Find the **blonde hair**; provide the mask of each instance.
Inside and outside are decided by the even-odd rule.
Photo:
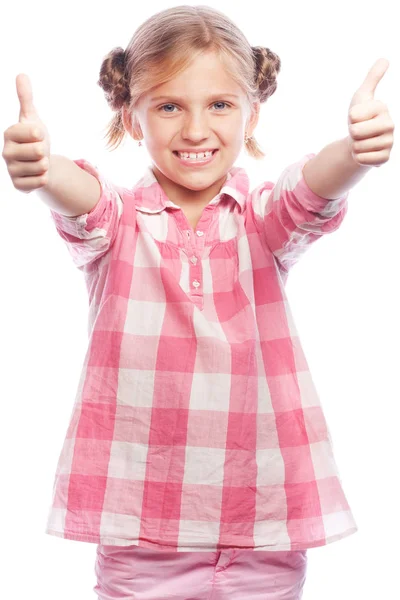
[[[268,48],[257,46],[252,48],[241,30],[224,14],[208,6],[193,6],[183,5],[170,8],[155,14],[138,27],[125,51],[120,47],[116,47],[104,57],[100,71],[98,85],[104,90],[107,102],[115,113],[107,128],[106,138],[111,149],[116,149],[125,137],[126,133],[122,118],[122,108],[125,104],[129,111],[133,110],[140,97],[154,87],[163,84],[179,74],[187,68],[194,58],[206,51],[214,51],[219,56],[231,77],[241,86],[245,93],[250,106],[256,101],[263,103],[275,92],[277,85],[276,77],[280,70],[281,63],[279,57]],[[253,135],[244,145],[249,155],[257,159],[265,157]]]

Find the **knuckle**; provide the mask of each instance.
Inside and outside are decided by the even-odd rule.
[[[22,191],[23,189],[20,184],[16,180],[12,179],[12,182],[15,189]]]
[[[16,166],[12,163],[10,164],[7,165],[7,166],[9,174],[11,177],[15,177],[17,174]]]
[[[6,161],[7,162],[13,159],[13,155],[12,148],[8,143],[6,143],[3,148],[2,156]]]
[[[350,121],[355,122],[357,118],[357,110],[355,108],[351,108],[349,112],[349,115]]]
[[[388,132],[387,134],[383,136],[383,142],[387,147],[391,147],[393,144],[393,140],[394,138],[392,132]]]
[[[38,159],[42,159],[44,156],[44,149],[43,144],[39,144],[41,143],[35,145],[35,154]]]
[[[350,135],[354,138],[357,134],[357,127],[351,124],[349,125],[349,129]]]
[[[364,136],[363,133],[363,125],[358,123],[351,126],[350,127],[350,133],[351,137],[355,140],[362,140]]]

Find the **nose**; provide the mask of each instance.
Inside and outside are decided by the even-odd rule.
[[[200,112],[196,112],[186,118],[182,132],[182,139],[189,139],[194,142],[198,142],[208,138],[210,129],[208,120],[207,116]]]

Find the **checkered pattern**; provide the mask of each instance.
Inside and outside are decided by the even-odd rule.
[[[313,193],[302,176],[303,165],[315,155],[310,153],[284,170],[275,184],[266,181],[250,192],[246,170],[232,166],[218,195],[206,207],[194,232],[180,207],[169,200],[150,168],[131,190],[108,183],[96,168],[83,159],[74,162],[99,179],[102,189],[100,201],[89,214],[71,218],[51,211],[51,216],[78,269],[83,271],[89,295],[89,341],[67,433],[58,462],[46,533],[68,539],[110,545],[133,545],[166,551],[213,551],[226,548],[280,551],[322,546],[350,535],[358,530],[345,496],[333,454],[331,438],[285,294],[285,282],[291,268],[312,243],[339,227],[347,211],[347,195],[330,201]]]

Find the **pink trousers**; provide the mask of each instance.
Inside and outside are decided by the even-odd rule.
[[[301,600],[306,577],[307,561],[306,551],[273,551],[227,550],[211,552],[166,552],[145,549],[137,546],[120,546],[98,545],[97,549],[95,569],[97,583],[94,589],[99,600]]]

